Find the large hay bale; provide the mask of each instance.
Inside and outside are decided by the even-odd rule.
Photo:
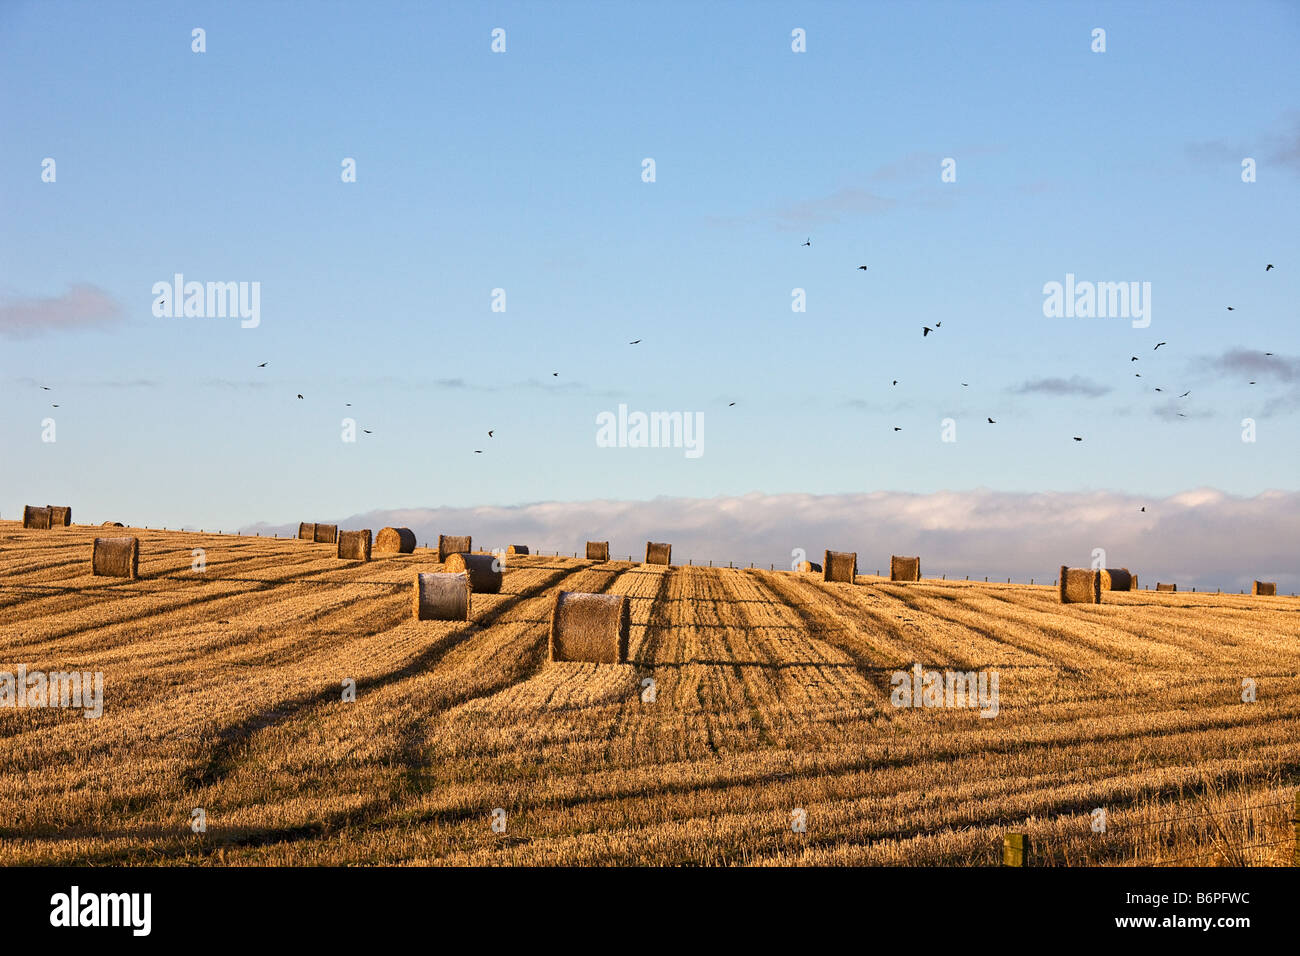
[[[1129,591],[1135,588],[1135,577],[1125,568],[1111,569],[1101,569],[1101,590],[1122,591]]]
[[[138,577],[139,539],[133,536],[123,537],[94,538],[92,553],[92,575],[109,576],[134,579]]]
[[[553,607],[548,644],[548,655],[550,661],[575,661],[617,664],[628,662],[630,603],[625,595],[559,591]]]
[[[101,526],[104,527],[125,527],[121,522],[108,521],[104,521]]]
[[[855,583],[856,575],[856,552],[837,552],[826,550],[824,554],[823,569],[823,580],[827,582],[836,582]]]
[[[297,536],[298,540],[315,541],[316,523],[300,523]]]
[[[30,529],[45,530],[51,527],[51,515],[49,507],[24,506],[23,528]]]
[[[920,565],[919,556],[913,557],[903,557],[891,555],[890,570],[890,581],[916,582],[920,580]]]
[[[507,555],[530,555],[530,550],[528,546],[515,544],[507,547]]]
[[[58,527],[67,527],[71,525],[71,510],[70,506],[51,506],[47,506],[50,512],[50,524],[51,528]]]
[[[374,550],[379,553],[412,553],[416,545],[416,537],[410,529],[405,527],[385,527],[379,531],[375,538],[374,545]]]
[[[644,564],[668,566],[671,562],[671,543],[647,542]]]
[[[463,573],[418,572],[415,579],[414,614],[416,620],[442,620],[469,621],[471,602],[471,589],[467,575]]]
[[[366,562],[371,560],[372,544],[372,533],[370,529],[344,531],[338,534],[336,556],[341,559]]]
[[[586,544],[586,559],[598,561],[609,561],[609,541],[600,542],[588,541]]]
[[[1252,595],[1257,596],[1276,596],[1276,582],[1265,582],[1254,580],[1252,587]]]
[[[1100,569],[1069,568],[1061,565],[1058,588],[1060,603],[1101,603],[1102,573]]]
[[[503,575],[499,561],[495,555],[457,552],[449,555],[445,563],[445,571],[453,573],[465,573],[468,579],[473,592],[480,593],[499,593],[502,585]]]
[[[1177,587],[1176,583],[1163,583],[1157,582],[1156,590],[1160,592],[1177,592]]]
[[[472,551],[472,536],[452,536],[439,534],[438,560],[445,563],[450,555],[457,553],[467,553]]]
[[[318,524],[314,525],[314,542],[332,544],[337,542],[338,528],[336,524]]]
[[[800,572],[811,572],[822,573],[823,569],[822,565],[804,560],[806,561],[799,562],[797,569]]]

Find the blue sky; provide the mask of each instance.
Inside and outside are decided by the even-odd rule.
[[[0,4],[0,448],[0,513],[9,518],[26,503],[74,502],[76,518],[212,527],[331,518],[374,510],[681,496],[980,489],[1169,495],[1203,486],[1242,496],[1298,486],[1300,238],[1300,8],[1293,4],[80,4]],[[152,286],[180,271],[188,280],[261,282],[261,325],[243,330],[236,318],[154,318]],[[1044,318],[1042,286],[1069,273],[1086,280],[1151,282],[1151,320]],[[596,416],[619,406],[703,414],[703,452],[596,447]],[[346,415],[373,434],[340,441]],[[940,182],[942,158],[957,160],[957,183]],[[1241,182],[1241,158],[1257,160],[1258,181]],[[356,158],[357,183],[340,182],[343,158]],[[191,52],[191,28],[206,29],[206,53]],[[1257,419],[1257,442],[1240,441],[1244,417]],[[807,53],[791,52],[793,28],[807,30]],[[1106,53],[1090,51],[1093,28],[1106,29]],[[944,417],[957,421],[957,442],[940,441]],[[43,158],[56,159],[57,182],[41,182]],[[806,289],[807,312],[791,312],[793,288]],[[491,312],[492,289],[506,289],[507,311]],[[490,52],[495,27],[506,29],[506,53]],[[656,182],[641,181],[644,157],[656,160]],[[45,417],[56,420],[57,441],[41,441]]]

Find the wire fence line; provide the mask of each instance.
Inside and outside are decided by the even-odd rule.
[[[1210,834],[1212,845],[1189,854],[1149,861],[1149,865],[1166,866],[1203,860],[1215,853],[1243,854],[1247,851],[1276,848],[1290,845],[1294,847],[1292,865],[1300,867],[1300,792],[1297,792],[1293,801],[1278,801],[1218,810],[1208,810],[1197,813],[1104,826],[1097,832],[1110,836],[1113,829],[1122,833],[1160,826],[1166,827],[1191,820],[1210,818],[1239,817],[1257,812],[1289,807],[1294,810],[1288,821],[1294,829],[1294,835],[1252,843],[1233,843],[1216,823],[1217,833]],[[1024,831],[1012,831],[1004,834],[1002,840],[1002,865],[1026,867],[1032,865],[1033,856],[1031,835]],[[1138,841],[1131,848],[1135,854],[1154,845]]]

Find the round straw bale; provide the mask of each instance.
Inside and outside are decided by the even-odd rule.
[[[1134,589],[1134,576],[1125,568],[1110,568],[1101,570],[1101,590],[1122,591],[1129,591]]]
[[[1060,603],[1101,603],[1102,579],[1102,569],[1084,569],[1061,566],[1058,587]]]
[[[314,542],[319,543],[336,543],[337,538],[338,528],[336,524],[318,524],[314,525]]]
[[[414,616],[416,620],[441,620],[468,621],[471,607],[471,590],[468,577],[466,573],[418,572],[415,578],[414,605]]]
[[[647,542],[646,548],[645,565],[660,565],[667,566],[671,564],[671,543]]]
[[[371,560],[372,542],[372,533],[369,528],[362,530],[344,531],[338,534],[336,554],[337,558],[365,562]]]
[[[600,542],[588,541],[586,544],[586,559],[598,561],[609,561],[609,541]]]
[[[125,527],[121,522],[108,521],[104,521],[101,526],[104,527]]]
[[[528,546],[515,544],[507,547],[507,555],[530,555],[530,550]]]
[[[915,582],[920,581],[920,564],[919,557],[903,557],[891,555],[890,570],[890,581]]]
[[[315,541],[316,523],[300,523],[297,536],[299,540]]]
[[[438,546],[438,560],[445,563],[450,555],[457,553],[467,553],[472,551],[472,536],[452,536],[440,534]]]
[[[66,527],[71,525],[71,510],[70,506],[52,506],[48,506],[51,515],[50,522],[51,528],[58,527]]]
[[[552,612],[547,654],[551,661],[576,661],[620,664],[628,661],[629,621],[629,601],[625,595],[559,591],[556,596]]]
[[[416,537],[410,529],[405,527],[385,527],[378,532],[374,542],[374,551],[381,553],[412,553],[416,545]]]
[[[456,552],[449,555],[445,563],[445,571],[455,573],[466,573],[472,590],[477,593],[500,593],[503,576],[499,559],[494,555]]]
[[[133,537],[120,537],[94,538],[92,552],[92,574],[99,576],[108,576],[134,579],[138,577],[139,538]]]
[[[823,568],[821,564],[811,562],[806,560],[799,563],[797,571],[805,573],[812,572],[819,573],[823,573]]]
[[[1252,595],[1259,596],[1276,596],[1276,582],[1264,582],[1255,580],[1252,585]]]
[[[48,530],[51,526],[51,515],[49,507],[24,506],[23,528],[29,529]]]
[[[1177,592],[1177,587],[1176,583],[1163,583],[1157,582],[1156,590],[1163,592]]]
[[[823,569],[823,580],[829,582],[855,583],[856,575],[856,552],[837,552],[826,550],[824,554]]]

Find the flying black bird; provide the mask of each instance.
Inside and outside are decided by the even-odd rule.
[[[474,453],[477,454],[481,454],[484,452],[481,450],[475,450]]]
[[[902,428],[895,426],[893,430],[896,431],[896,432],[902,430],[900,429]]]
[[[1140,359],[1136,356],[1132,356],[1131,359],[1131,361],[1137,361]]]
[[[346,408],[347,407],[351,407],[351,404],[353,403],[345,403]]]
[[[1228,306],[1227,309],[1229,311],[1234,311],[1235,309],[1234,307]]]
[[[633,341],[628,344],[632,345],[639,344],[642,340],[638,339]]]
[[[968,387],[968,383],[962,383],[960,384],[964,387]]]
[[[1252,385],[1256,384],[1256,382],[1255,381],[1251,381],[1247,384]]]
[[[1142,506],[1140,510],[1141,512],[1145,512],[1146,511],[1145,506]]]
[[[805,243],[800,245],[811,247],[809,246],[811,246],[810,236]]]
[[[734,407],[736,404],[736,402],[731,402],[728,407]]]
[[[1271,356],[1275,353],[1267,352],[1264,354],[1267,356]]]
[[[372,434],[372,430],[363,429],[364,434]]]
[[[553,372],[553,377],[558,377],[558,372]]]
[[[1153,349],[1153,351],[1166,344],[1168,343],[1166,342],[1159,342]]]
[[[56,408],[61,407],[57,404],[52,404],[51,406],[52,408]]]
[[[935,327],[936,329],[940,327],[942,323],[940,322],[936,322],[936,326]]]
[[[1158,387],[1157,386],[1154,390],[1158,392],[1162,392],[1164,390]]]
[[[1135,373],[1135,377],[1141,377],[1141,373]]]
[[[1073,440],[1077,442],[1082,442],[1084,438],[1077,436],[1073,436]]]
[[[997,423],[990,417],[987,418],[988,423]]]
[[[897,385],[897,380],[893,380],[892,385],[895,386]]]
[[[1183,413],[1178,413],[1178,416],[1181,417],[1188,417]]]
[[[51,390],[50,387],[43,386],[39,386],[44,390]]]
[[[1271,270],[1274,268],[1273,264],[1267,264],[1266,267],[1266,272]]]
[[[300,400],[304,399],[302,394],[298,394],[297,397]]]
[[[262,368],[266,367],[268,363],[266,362],[262,362],[264,363],[260,363],[257,367]]]
[[[861,265],[857,268],[861,271],[868,271],[868,266],[864,265]]]
[[[1179,398],[1184,398],[1190,395],[1190,390],[1186,392],[1179,396]]]
[[[932,331],[933,331],[930,327],[926,326],[927,327],[923,327],[923,337],[926,337]]]
[[[488,430],[487,434],[490,439],[494,436],[494,430]]]

